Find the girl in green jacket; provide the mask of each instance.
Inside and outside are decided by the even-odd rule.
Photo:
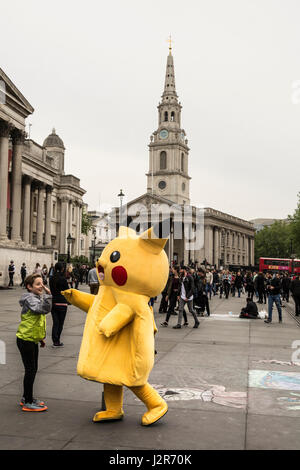
[[[24,384],[24,393],[20,403],[23,411],[39,412],[48,410],[44,402],[33,398],[33,386],[38,367],[38,344],[40,343],[42,348],[45,346],[44,339],[46,335],[46,320],[45,315],[51,311],[52,303],[52,296],[49,289],[43,285],[43,281],[41,275],[36,273],[28,276],[25,280],[25,286],[28,292],[22,295],[20,302],[22,308],[21,315],[21,321],[17,333],[17,346],[21,354],[22,359],[25,369]]]

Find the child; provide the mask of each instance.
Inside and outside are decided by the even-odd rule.
[[[19,303],[22,307],[21,316],[21,321],[17,333],[17,346],[20,352],[25,369],[24,383],[24,393],[20,403],[23,411],[29,411],[38,412],[47,410],[45,403],[33,398],[33,385],[38,366],[38,343],[40,342],[41,347],[45,347],[44,339],[46,335],[46,320],[45,315],[51,311],[52,303],[52,296],[48,288],[44,286],[41,274],[36,273],[28,276],[25,280],[25,287],[28,292],[23,294]],[[47,293],[43,295],[43,290]]]

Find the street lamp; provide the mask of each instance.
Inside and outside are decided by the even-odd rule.
[[[93,263],[95,266],[95,253],[96,237],[96,229],[94,226],[93,231],[94,238],[93,243]]]
[[[118,193],[118,197],[120,197],[120,205],[119,222],[119,226],[121,226],[122,214],[122,207],[123,199],[125,195],[123,192],[123,191],[121,188],[119,195]]]
[[[68,249],[67,258],[67,263],[70,263],[70,247],[72,243],[73,239],[70,233],[69,234],[67,238]]]

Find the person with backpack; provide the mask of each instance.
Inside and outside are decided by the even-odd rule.
[[[25,280],[25,286],[28,292],[23,294],[19,302],[22,308],[21,313],[21,321],[16,334],[17,338],[17,346],[20,352],[25,371],[23,383],[23,396],[20,402],[23,411],[30,412],[39,412],[46,411],[47,407],[44,402],[33,397],[33,387],[35,378],[38,368],[39,342],[41,347],[45,346],[44,340],[46,335],[46,315],[51,311],[52,303],[52,296],[49,290],[43,283],[42,276],[37,273],[28,276]]]

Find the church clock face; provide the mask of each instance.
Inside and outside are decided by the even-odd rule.
[[[160,134],[159,134],[162,139],[166,139],[167,138],[169,133],[168,132],[166,129],[164,129],[160,131]]]
[[[164,190],[166,187],[166,182],[163,180],[161,180],[158,184],[158,186],[160,190]]]

